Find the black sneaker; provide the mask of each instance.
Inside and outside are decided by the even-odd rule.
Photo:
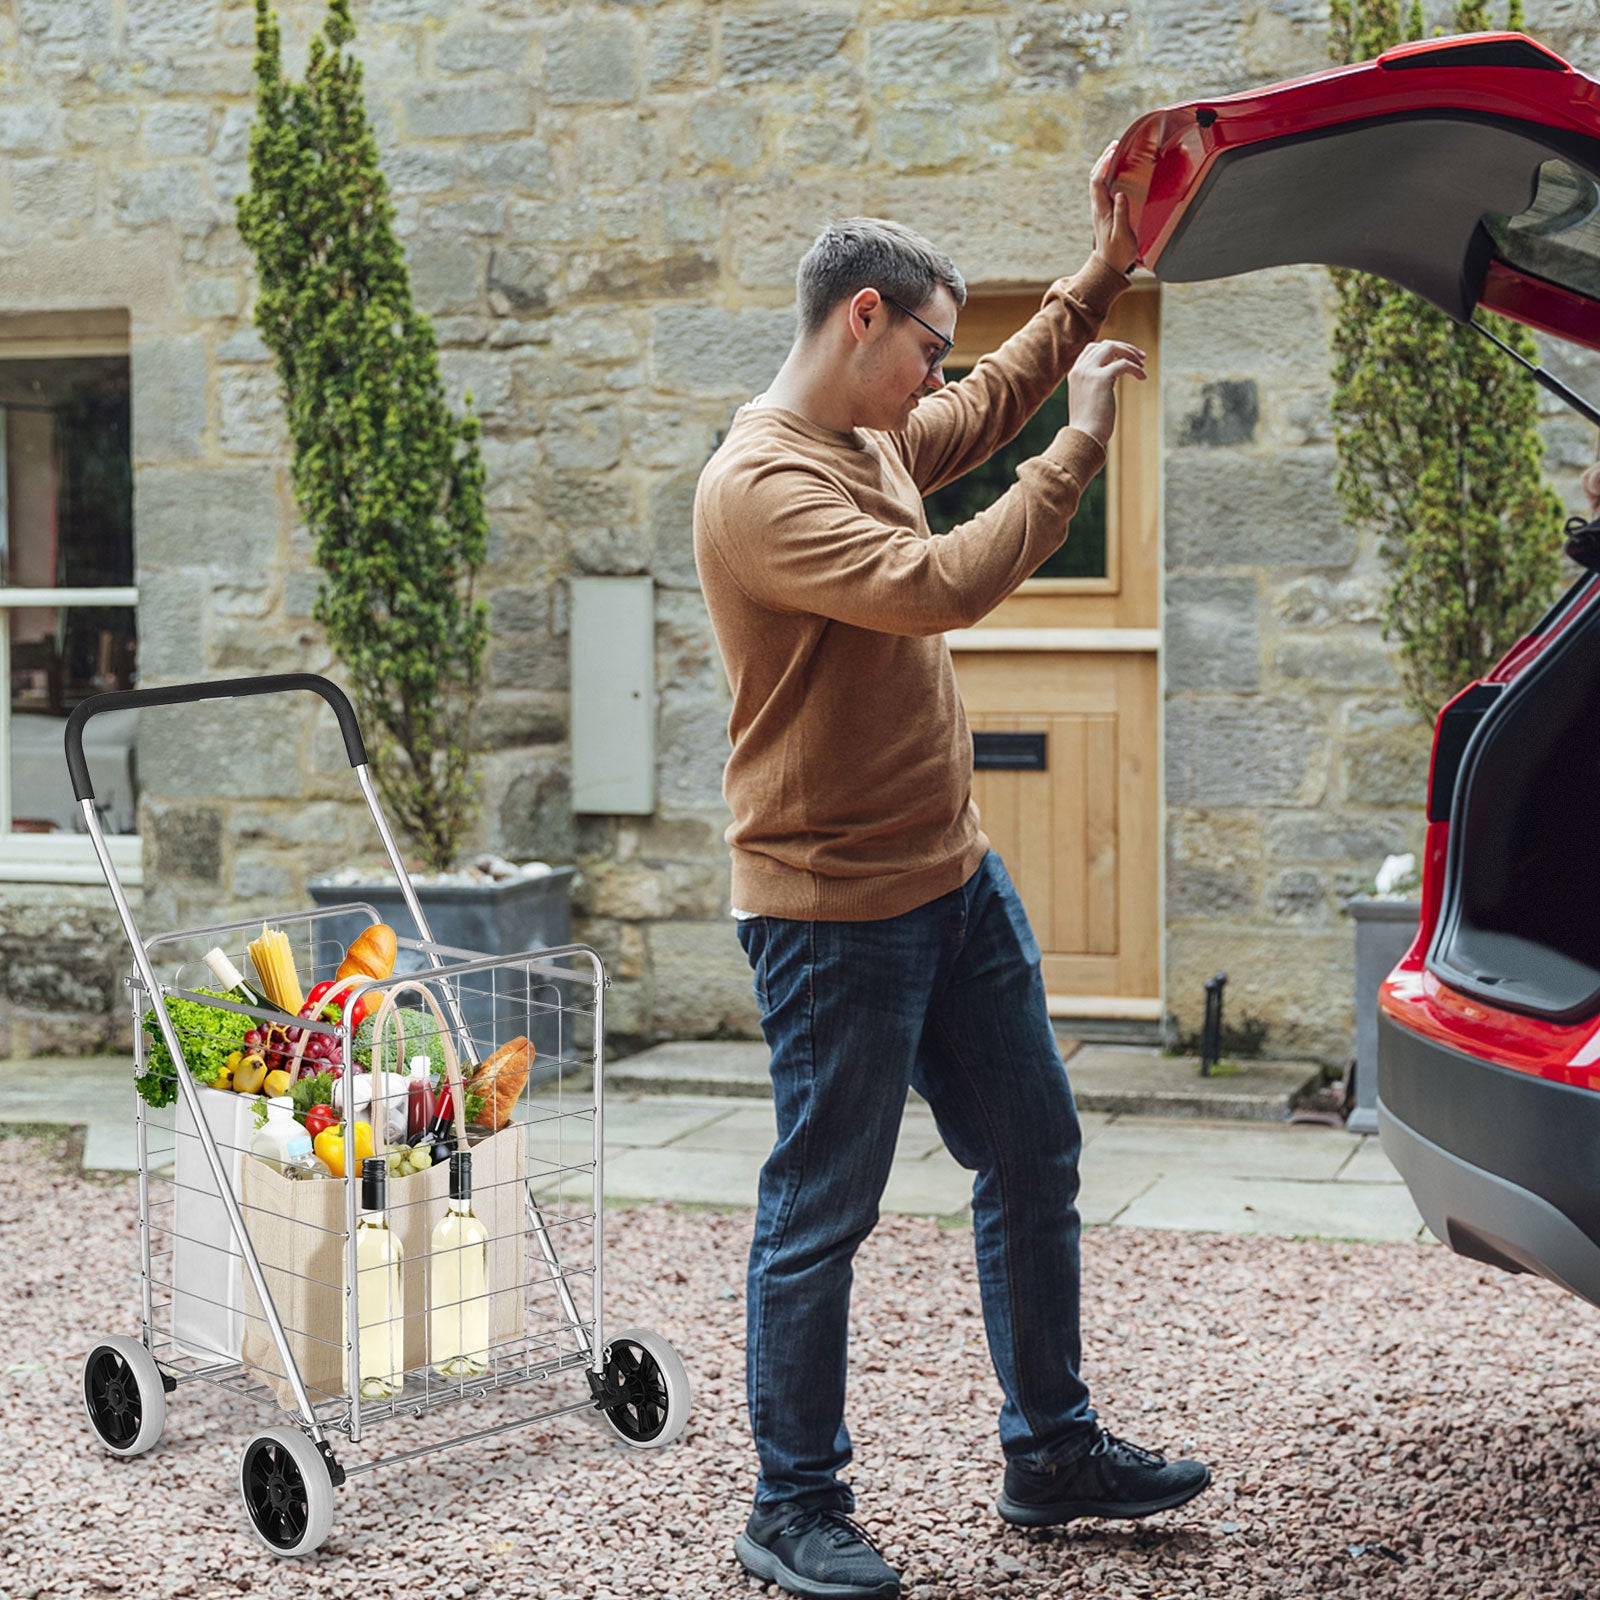
[[[1201,1462],[1189,1460],[1168,1461],[1161,1454],[1133,1445],[1102,1431],[1087,1455],[1062,1466],[1039,1469],[1008,1462],[997,1510],[1007,1522],[1028,1526],[1049,1526],[1084,1517],[1127,1519],[1139,1518],[1182,1505],[1198,1495],[1210,1483],[1210,1470]]]
[[[884,1560],[864,1530],[842,1511],[828,1508],[806,1508],[781,1505],[753,1510],[745,1530],[734,1541],[738,1560],[753,1574],[807,1600],[893,1600],[901,1594],[899,1576]]]

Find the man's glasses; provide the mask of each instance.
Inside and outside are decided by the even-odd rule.
[[[941,347],[938,353],[929,363],[928,374],[931,378],[934,371],[941,367],[953,348],[953,340],[946,336],[900,302],[888,296],[883,296],[884,301],[899,310],[934,336],[940,343]]]

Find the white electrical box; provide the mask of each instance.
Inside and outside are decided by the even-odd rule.
[[[572,809],[579,813],[650,815],[655,807],[655,706],[654,581],[648,577],[575,577],[570,579],[571,609],[570,625]]]

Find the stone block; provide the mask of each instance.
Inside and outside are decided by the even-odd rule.
[[[723,772],[729,752],[727,727],[728,707],[724,696],[705,689],[668,687],[661,689],[658,728],[658,804],[665,809],[686,810],[712,806],[721,802]]]
[[[428,230],[445,235],[497,235],[503,232],[505,203],[500,196],[489,194],[432,205],[422,215],[422,223]]]
[[[999,77],[999,31],[995,21],[987,17],[952,20],[906,20],[881,23],[867,30],[866,80],[877,89],[902,89],[921,94],[930,89],[982,91]]]
[[[730,311],[710,306],[661,307],[654,316],[651,350],[654,384],[658,390],[747,397],[764,389],[786,356],[794,333],[793,311]]]
[[[269,568],[276,558],[283,524],[276,472],[270,465],[232,468],[190,470],[146,468],[136,472],[134,511],[136,547],[140,568],[176,568],[204,559],[213,567],[261,573]]]
[[[942,171],[964,161],[972,152],[972,139],[955,107],[946,103],[881,108],[875,119],[873,144],[879,156],[895,171]]]
[[[605,470],[615,466],[621,457],[621,416],[616,406],[590,400],[576,400],[557,404],[550,409],[545,434],[545,446],[549,461],[557,469]]]
[[[541,192],[549,186],[551,172],[551,149],[544,140],[532,137],[500,140],[492,143],[475,143],[458,153],[457,162],[462,178],[469,183],[500,191]]]
[[[243,299],[240,281],[233,277],[197,277],[185,281],[183,307],[185,315],[205,320],[227,320],[238,315]]]
[[[1381,816],[1327,812],[1269,814],[1265,819],[1263,837],[1266,854],[1275,861],[1323,864],[1353,864],[1367,868],[1370,877],[1388,855],[1420,850],[1421,815],[1420,802],[1412,815]]]
[[[696,171],[747,173],[760,166],[764,158],[763,137],[763,120],[759,104],[732,98],[720,92],[697,101],[689,114],[689,155]]]
[[[637,91],[638,73],[634,25],[623,17],[595,17],[591,15],[553,25],[546,33],[543,87],[550,104],[613,103],[631,100]]]
[[[137,462],[187,460],[200,456],[207,417],[206,392],[207,363],[204,338],[198,336],[137,339],[130,351],[130,379],[132,387],[132,454]]]
[[[169,103],[153,106],[146,111],[143,118],[142,137],[146,151],[157,156],[205,155],[212,145],[214,114],[211,108],[202,104]]]
[[[512,373],[509,360],[498,353],[448,349],[440,355],[440,372],[450,406],[459,412],[469,405],[476,414],[487,421],[508,414],[513,398]]]
[[[283,457],[289,448],[280,386],[276,368],[232,367],[219,372],[217,382],[220,410],[219,442],[225,454]]]
[[[1255,376],[1318,383],[1325,381],[1329,363],[1330,289],[1326,271],[1312,267],[1284,267],[1211,282],[1162,286],[1162,364],[1167,381],[1190,376],[1206,382]]]
[[[558,471],[551,474],[545,490],[545,512],[552,522],[568,528],[631,527],[638,519],[634,479],[629,475],[618,473],[594,473]]]
[[[553,352],[559,363],[604,364],[636,360],[646,348],[634,318],[609,307],[604,309],[580,308],[551,321]]]
[[[1168,956],[1167,998],[1182,1033],[1198,1032],[1204,1018],[1204,983],[1216,973],[1227,973],[1224,1025],[1235,1029],[1252,1016],[1266,1025],[1263,1053],[1279,1060],[1305,1056],[1340,1064],[1348,1059],[1353,1033],[1354,929],[1335,922],[1325,928],[1277,924],[1269,929],[1212,921],[1170,927],[1167,938]]]
[[[1343,637],[1283,638],[1276,648],[1274,662],[1277,673],[1284,679],[1302,680],[1315,687],[1338,689],[1397,688],[1399,681],[1388,651],[1380,640]]]
[[[59,107],[47,101],[34,101],[0,106],[0,154],[43,154],[53,152],[62,142],[63,114]]]
[[[129,228],[161,224],[176,225],[194,232],[205,232],[212,215],[212,208],[203,201],[198,171],[191,166],[169,163],[161,166],[123,174],[117,179],[114,190],[114,209],[118,221]]]
[[[1167,915],[1169,919],[1216,917],[1246,919],[1258,906],[1258,886],[1263,863],[1260,816],[1252,811],[1173,811],[1169,814],[1168,829]]]
[[[571,538],[571,562],[574,573],[607,576],[644,574],[650,569],[651,552],[648,530],[631,524],[619,524],[606,527],[572,529]]]
[[[547,253],[523,247],[512,246],[493,249],[490,254],[487,277],[489,304],[497,315],[523,315],[542,311],[549,307],[552,289],[559,276],[558,259]]]
[[[707,286],[715,283],[721,271],[716,253],[704,249],[686,248],[663,253],[614,246],[601,252],[576,254],[567,259],[568,289],[572,300],[600,300],[619,302],[703,294]]]
[[[1064,11],[1042,7],[1026,12],[1011,25],[1005,51],[1017,74],[1016,88],[1023,90],[1069,90],[1075,88],[1084,71],[1101,71],[1116,65],[1123,55],[1127,11]]]
[[[1166,679],[1169,691],[1196,689],[1230,689],[1250,692],[1258,687],[1260,646],[1256,580],[1251,577],[1218,577],[1184,574],[1167,578],[1164,621]]]
[[[477,711],[473,726],[474,745],[480,749],[493,750],[516,748],[531,745],[564,743],[568,735],[568,701],[565,695],[547,692],[529,692],[501,689],[486,698]]]
[[[1431,758],[1432,734],[1419,718],[1413,718],[1404,725],[1347,737],[1341,752],[1344,775],[1344,797],[1347,802],[1376,806],[1425,806]]]
[[[721,238],[722,212],[720,199],[703,185],[669,186],[662,191],[664,227],[667,239],[680,243],[717,244]]]
[[[666,15],[653,19],[646,36],[644,71],[644,87],[648,92],[709,82],[711,74],[711,41],[709,18],[693,12],[688,15]]]
[[[759,1032],[759,1015],[752,990],[749,967],[729,919],[721,918],[711,921],[667,921],[650,924],[646,934],[652,980],[651,1026],[657,1037],[690,1038],[719,1034],[751,1035]]]
[[[132,145],[137,136],[139,121],[139,111],[136,105],[90,104],[68,109],[64,123],[66,142],[75,148],[123,150]],[[57,0],[48,0],[54,9]],[[102,0],[108,8],[112,0]],[[66,10],[68,4],[63,4],[59,9]]]
[[[1335,464],[1332,450],[1309,449],[1262,454],[1202,450],[1170,452],[1167,459],[1165,503],[1169,568],[1248,566],[1283,568],[1344,568],[1356,560],[1356,533],[1344,523],[1333,487]]]
[[[434,193],[450,189],[455,183],[457,157],[449,150],[411,145],[385,151],[382,161],[384,174],[393,192],[398,195]]]
[[[835,218],[862,214],[868,210],[867,191],[852,173],[827,182],[788,185],[782,188],[756,188],[737,194],[730,205],[731,260],[737,278],[742,284],[792,296],[796,266],[824,226]],[[884,215],[899,215],[889,209]]]
[[[23,36],[53,55],[52,47],[71,47],[74,56],[86,50],[97,56],[103,53],[116,33],[116,0],[17,0],[15,16]]]
[[[571,861],[574,837],[567,755],[563,746],[545,746],[485,755],[479,760],[486,846],[515,860]]]
[[[81,946],[47,945],[0,947],[0,976],[5,997],[14,1005],[49,1013],[83,1012],[104,1015],[119,1002],[119,980],[108,963],[85,961]],[[71,1028],[68,1036],[81,1036],[80,1030]]]
[[[411,90],[402,98],[406,131],[412,138],[476,138],[529,133],[533,128],[536,100],[531,90],[519,84],[500,84],[493,86],[423,86]]]
[[[271,353],[262,341],[258,332],[252,327],[244,327],[232,334],[217,347],[216,358],[218,362],[262,363],[273,360]]]
[[[851,10],[770,6],[751,12],[727,15],[722,22],[723,76],[730,83],[769,82],[788,83],[836,67],[845,41],[856,25],[856,14]]]
[[[91,162],[56,158],[35,160],[17,160],[10,164],[12,184],[12,209],[17,219],[34,223],[92,223],[96,202],[96,172]]]
[[[266,854],[241,853],[236,857],[231,871],[229,889],[235,900],[247,903],[279,906],[292,903],[298,898],[302,885],[297,882],[298,874],[285,859]]]
[[[841,115],[803,119],[782,130],[778,137],[776,151],[778,159],[786,169],[839,168],[852,166],[864,160],[869,150],[863,116],[852,108]]]
[[[891,216],[931,238],[971,270],[979,262],[986,282],[1049,282],[1079,264],[1093,242],[1083,193],[1084,165],[1074,164],[1069,178],[1064,162],[1052,162],[1041,172],[1022,167],[1006,171],[1003,184],[986,175],[907,175],[887,179],[872,192],[871,207],[877,214]]]
[[[1260,416],[1259,390],[1255,380],[1221,380],[1200,385],[1198,394],[1179,421],[1176,437],[1181,444],[1214,447],[1254,443]]]
[[[1319,872],[1304,868],[1295,868],[1276,873],[1268,882],[1265,898],[1268,909],[1275,918],[1305,922],[1329,920],[1333,914],[1327,882]]]
[[[693,508],[699,470],[692,468],[676,472],[659,480],[651,489],[651,531],[653,554],[651,569],[660,584],[699,590],[699,583],[693,549]]]
[[[168,568],[142,567],[139,572],[139,648],[141,671],[153,681],[192,681],[204,676],[207,661],[203,598],[209,589],[210,575],[205,568],[187,567]]]
[[[147,814],[154,825],[150,844],[153,851],[152,871],[159,876],[190,879],[211,883],[219,882],[222,865],[222,814],[217,806],[152,805]]]
[[[519,72],[528,55],[532,34],[528,29],[496,29],[462,26],[440,37],[435,47],[435,63],[441,71],[470,73],[481,72]]]
[[[564,148],[561,175],[574,186],[592,190],[652,189],[665,181],[669,173],[680,169],[687,142],[683,118],[675,101],[659,107],[644,103],[617,111],[591,110],[578,117],[570,143]]]
[[[1192,806],[1316,805],[1326,788],[1330,741],[1326,718],[1311,704],[1273,700],[1261,696],[1181,695],[1168,701],[1166,741],[1169,804]]]
[[[165,800],[298,798],[299,790],[298,752],[307,718],[308,697],[299,693],[258,697],[242,712],[238,702],[219,701],[141,712],[140,766],[148,804]],[[271,760],[238,759],[240,750],[271,751]]]
[[[217,27],[219,0],[125,0],[126,29],[130,52],[136,55],[159,55],[175,53],[197,53],[210,47]]]
[[[480,309],[483,290],[483,267],[478,247],[469,241],[426,234],[407,239],[405,249],[414,294],[418,308],[432,314]]]

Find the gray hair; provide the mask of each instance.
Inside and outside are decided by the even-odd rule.
[[[966,303],[966,284],[951,258],[908,227],[889,220],[855,216],[826,226],[799,263],[796,276],[799,330],[803,334],[814,333],[839,303],[868,286],[912,309],[919,309],[941,285],[950,292],[958,309]]]

